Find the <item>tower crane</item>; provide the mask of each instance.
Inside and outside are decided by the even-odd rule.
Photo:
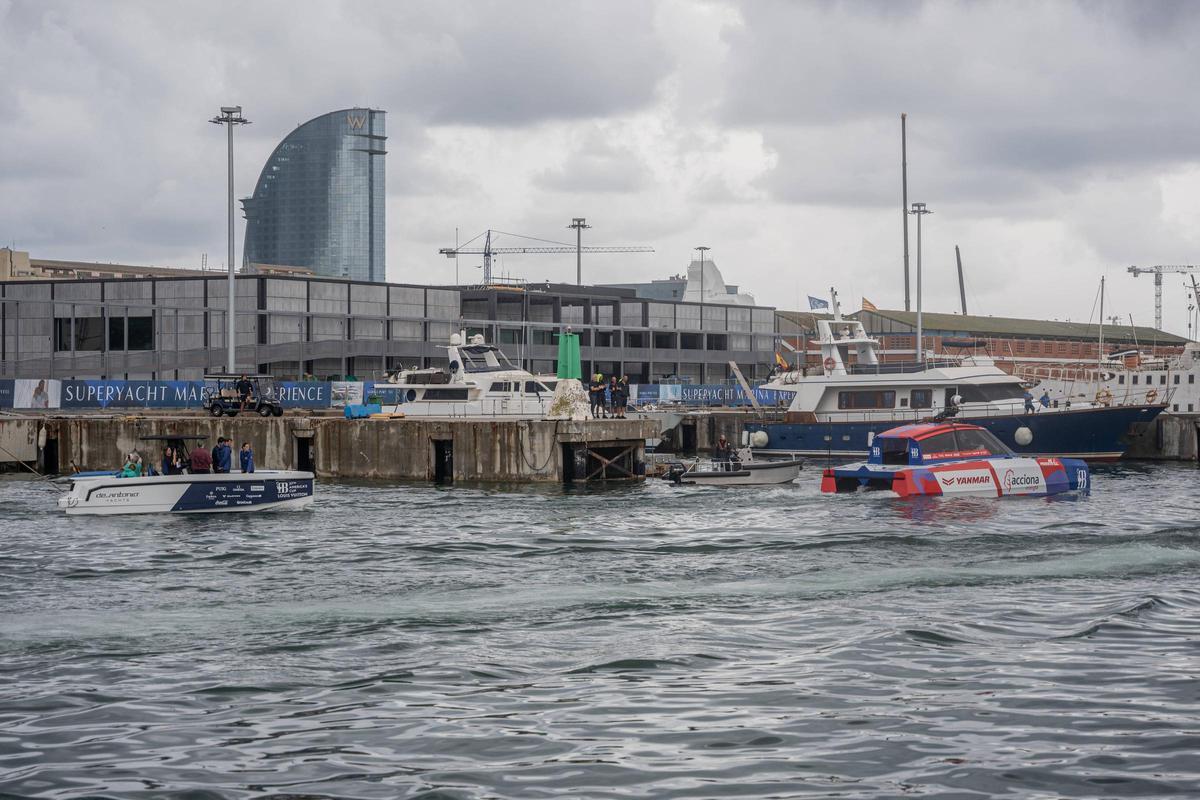
[[[1128,267],[1127,271],[1135,276],[1144,273],[1152,273],[1154,277],[1155,297],[1155,329],[1162,330],[1162,277],[1164,273],[1183,273],[1195,271],[1200,268],[1192,265],[1155,265],[1146,267],[1134,266]]]
[[[653,253],[655,248],[644,246],[582,246],[580,237],[581,229],[588,227],[583,218],[575,218],[570,228],[577,229],[577,243],[573,245],[514,234],[488,229],[463,245],[453,248],[440,248],[439,253],[449,258],[453,258],[459,255],[475,254],[483,256],[483,284],[492,283],[492,259],[495,254],[544,254],[575,253],[577,257],[577,280],[581,285],[581,253]],[[494,234],[506,235],[539,243],[521,246],[494,247],[492,243]],[[468,247],[473,242],[478,240],[481,236],[485,238],[482,246]]]

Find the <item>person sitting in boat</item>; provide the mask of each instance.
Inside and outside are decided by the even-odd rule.
[[[240,450],[239,454],[241,470],[244,473],[253,473],[255,470],[254,466],[253,451],[249,442],[244,442]]]
[[[164,450],[162,462],[162,475],[177,475],[181,474],[183,465],[180,456],[171,446],[167,446]]]
[[[732,462],[734,455],[733,448],[727,440],[725,435],[721,434],[713,450],[713,460],[723,462]]]
[[[1024,400],[1024,410],[1028,413],[1034,413],[1035,411],[1033,394],[1027,389],[1026,389],[1023,396]]]
[[[1047,388],[1043,393],[1039,400],[1040,405],[1044,408],[1050,408],[1051,404],[1049,393]]]
[[[126,455],[119,477],[142,477],[142,464],[140,456],[134,450]]]

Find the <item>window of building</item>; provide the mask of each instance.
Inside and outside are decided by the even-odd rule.
[[[55,318],[55,351],[91,351],[98,352],[104,350],[104,342],[105,330],[103,317],[84,317],[74,318],[74,324],[72,328],[72,317]]]
[[[1188,383],[1190,384],[1194,384],[1195,380],[1195,375],[1193,374],[1189,374],[1188,379]]]
[[[932,389],[913,389],[910,393],[912,408],[928,408],[932,407]]]
[[[1124,383],[1125,385],[1125,376],[1126,375],[1122,374],[1118,376],[1118,383],[1123,385]]]
[[[655,349],[675,349],[676,343],[675,334],[671,333],[653,333],[653,345]]]
[[[896,408],[896,391],[887,391],[842,391],[838,393],[838,409],[843,410]]]
[[[1137,374],[1133,374],[1131,380],[1132,384],[1137,385],[1139,381],[1139,377]]]
[[[1165,385],[1166,383],[1166,377],[1165,373],[1159,376],[1160,380],[1159,381],[1160,385]]]
[[[154,325],[152,316],[134,317],[130,316],[128,320],[128,328],[127,349],[131,351],[148,351],[154,349]]]
[[[532,331],[532,343],[535,345],[554,345],[556,335],[553,331],[545,330],[535,330]],[[585,330],[584,334],[588,333]]]
[[[1180,382],[1180,376],[1177,374],[1173,376],[1173,383],[1177,386]]]

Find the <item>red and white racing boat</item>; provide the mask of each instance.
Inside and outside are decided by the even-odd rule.
[[[919,423],[894,428],[873,437],[867,461],[826,469],[823,473],[821,489],[827,493],[854,492],[861,488],[891,491],[901,497],[919,496],[966,495],[997,497],[1013,495],[1044,496],[1073,491],[1089,492],[1090,476],[1088,465],[1080,459],[1027,457],[1016,456],[990,432],[978,426],[960,423]]]

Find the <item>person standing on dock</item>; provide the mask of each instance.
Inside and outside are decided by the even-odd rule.
[[[617,418],[625,419],[626,412],[629,396],[629,387],[628,376],[623,375],[616,383],[616,394],[614,398],[614,404]]]
[[[254,464],[253,451],[249,442],[244,442],[239,452],[241,471],[244,473],[252,473],[255,471]]]
[[[602,374],[598,372],[593,375],[589,388],[589,397],[591,408],[591,413],[593,418],[599,418],[603,412],[604,398],[605,387]]]
[[[607,393],[606,406],[608,413],[606,416],[616,417],[616,401],[619,390],[616,375],[612,375],[606,388]]]
[[[253,389],[253,384],[248,380],[246,375],[243,373],[235,384],[235,388],[240,399],[240,411],[245,411],[246,405],[250,401]]]

